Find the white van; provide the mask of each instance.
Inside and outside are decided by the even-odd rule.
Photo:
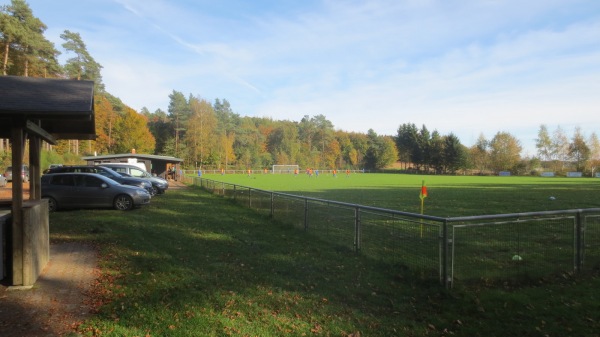
[[[150,175],[147,170],[146,166],[143,162],[127,163],[114,163],[101,163],[96,165],[102,166],[122,168],[122,170],[112,169],[119,172],[123,172],[135,177],[142,177],[146,175]],[[142,172],[134,170],[135,171],[131,172],[132,167],[139,168]]]
[[[121,164],[127,165],[131,165],[136,166],[142,170],[148,172],[148,170],[146,166],[143,162],[132,161],[128,161],[128,163],[123,163]],[[116,162],[115,164],[117,164]]]

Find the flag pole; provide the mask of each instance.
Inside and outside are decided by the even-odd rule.
[[[421,192],[419,198],[420,196],[421,206],[421,215],[425,214],[424,213],[424,200],[427,196],[427,191],[426,186],[424,180],[422,182]],[[423,236],[423,220],[421,217],[420,222],[420,233],[421,239]]]
[[[421,217],[420,222],[420,236],[422,239],[423,235],[423,220]],[[421,215],[423,215],[424,203],[424,198],[420,198],[421,200]]]

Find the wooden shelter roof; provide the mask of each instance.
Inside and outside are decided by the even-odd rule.
[[[81,158],[86,161],[103,160],[130,158],[136,158],[154,160],[158,160],[167,162],[172,163],[179,163],[183,162],[183,159],[178,158],[170,156],[154,155],[146,154],[128,153],[123,154],[102,155],[94,156],[86,156]]]
[[[0,138],[9,138],[13,127],[25,125],[28,121],[39,127],[56,139],[95,139],[95,126],[93,81],[86,81],[8,76],[0,76]]]

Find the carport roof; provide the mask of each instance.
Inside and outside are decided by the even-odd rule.
[[[10,138],[12,127],[24,126],[29,122],[35,124],[56,139],[95,139],[95,127],[93,81],[81,81],[61,79],[53,79],[10,76],[0,76],[0,138]]]
[[[124,153],[126,154],[121,154],[103,155],[82,157],[83,160],[91,161],[94,160],[108,160],[113,159],[132,158],[136,158],[154,160],[158,160],[165,161],[171,163],[179,163],[183,162],[183,159],[178,158],[170,156],[144,154]]]

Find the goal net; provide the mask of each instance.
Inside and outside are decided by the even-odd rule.
[[[293,174],[297,169],[299,172],[299,165],[273,165],[272,172],[274,174]]]

